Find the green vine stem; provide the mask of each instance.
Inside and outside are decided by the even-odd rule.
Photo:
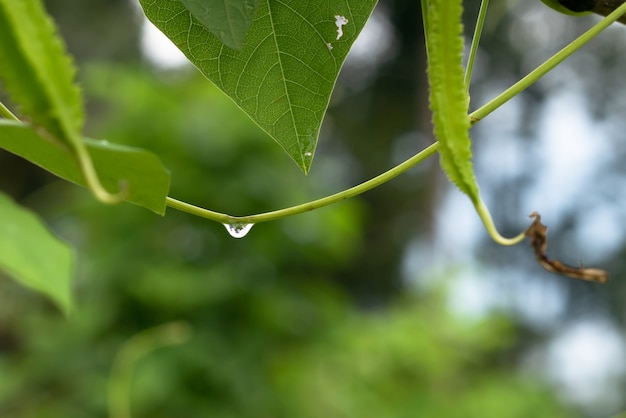
[[[436,142],[419,153],[400,164],[385,172],[365,182],[353,187],[329,196],[302,204],[287,208],[255,215],[238,217],[212,211],[194,206],[184,202],[179,201],[170,197],[167,198],[167,205],[178,210],[225,224],[253,224],[280,219],[286,217],[314,210],[353,197],[387,182],[423,161],[437,152],[439,144]]]
[[[429,32],[428,27],[428,6],[429,8],[428,1],[430,0],[421,0],[421,11],[423,24],[424,34],[424,38],[426,42],[426,40]],[[426,49],[426,54],[428,54],[428,52]]]
[[[486,18],[487,8],[488,8],[489,0],[482,0],[479,12],[475,29],[473,36],[467,63],[464,82],[466,87],[466,92],[469,94],[470,81],[472,76],[475,59],[478,49],[480,39]]]
[[[74,150],[76,158],[85,179],[86,185],[90,189],[97,199],[104,203],[111,204],[119,203],[125,200],[128,195],[128,188],[126,184],[120,184],[120,191],[116,193],[111,193],[105,189],[101,183],[90,156],[82,140],[78,139],[72,142],[74,145],[70,148]],[[23,124],[23,122],[14,114],[0,101],[0,116]]]
[[[526,236],[525,231],[516,236],[512,238],[507,238],[500,235],[496,228],[490,213],[488,209],[481,199],[475,204],[475,208],[488,233],[493,240],[498,244],[504,246],[512,246],[517,244],[523,241]]]
[[[472,123],[478,122],[486,116],[501,106],[509,100],[527,88],[575,52],[614,22],[618,20],[622,15],[626,14],[626,3],[624,3],[582,35],[558,52],[519,81],[486,104],[470,114],[470,119]]]
[[[122,202],[127,198],[129,191],[128,186],[125,182],[121,182],[120,189],[117,193],[111,193],[105,189],[100,180],[94,166],[90,155],[86,147],[80,139],[73,148],[76,154],[77,159],[84,177],[87,186],[98,200],[104,203],[111,204],[116,204]]]

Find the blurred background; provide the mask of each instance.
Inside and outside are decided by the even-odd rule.
[[[133,417],[610,417],[626,409],[625,271],[626,237],[626,82],[626,29],[616,24],[547,76],[473,128],[475,166],[481,190],[502,233],[511,236],[527,228],[531,211],[539,211],[549,229],[548,255],[570,264],[606,268],[612,279],[606,286],[555,276],[538,266],[527,243],[509,249],[491,243],[468,199],[446,181],[434,157],[387,184],[349,201],[299,216],[257,226],[243,239],[232,239],[221,225],[171,210],[163,218],[130,204],[110,207],[99,204],[86,192],[0,150],[0,188],[40,214],[56,233],[75,247],[78,263],[74,286],[78,312],[67,320],[45,299],[4,277],[0,279],[0,417],[98,417],[107,415],[107,385],[113,361],[131,337],[154,326],[180,320],[190,325],[191,337],[183,344],[157,349],[137,361],[131,393]],[[133,0],[45,0],[46,7],[54,17],[80,69],[79,76],[88,105],[88,135],[154,151],[172,172],[172,197],[237,216],[277,209],[334,193],[379,174],[432,143],[419,1],[381,0],[339,77],[310,174],[305,177],[281,149],[168,45],[146,21]],[[498,1],[491,4],[471,86],[471,107],[477,108],[519,79],[599,19],[593,16],[577,18],[557,14],[537,0]],[[479,2],[466,1],[466,32],[470,40]]]

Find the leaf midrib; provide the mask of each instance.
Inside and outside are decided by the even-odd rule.
[[[296,122],[294,117],[293,108],[289,91],[287,87],[287,83],[286,76],[282,62],[281,51],[278,44],[274,22],[273,12],[270,0],[266,0],[267,2],[269,19],[272,32],[272,37],[277,53],[277,59],[282,78],[282,82],[289,108],[288,112],[289,112],[291,118],[292,126],[295,132],[296,140],[298,148],[298,153],[300,161],[298,163],[304,170],[305,172],[309,170],[305,167],[304,160],[302,153],[302,147],[300,141],[300,136],[298,131]]]

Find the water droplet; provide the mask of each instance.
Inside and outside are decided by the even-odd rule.
[[[254,225],[253,223],[243,224],[245,223],[235,223],[233,224],[223,224],[227,231],[232,237],[237,238],[242,238],[247,235],[247,234],[251,229]]]
[[[306,165],[310,164],[311,159],[312,159],[316,144],[314,131],[312,130],[299,138],[299,144],[300,150]]]

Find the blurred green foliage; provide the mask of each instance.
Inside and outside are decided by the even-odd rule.
[[[78,249],[80,264],[76,284],[77,314],[67,321],[38,295],[28,293],[11,282],[0,280],[0,416],[11,418],[33,417],[76,418],[106,416],[107,378],[116,354],[130,337],[149,327],[179,319],[192,327],[192,338],[183,345],[159,349],[138,362],[131,396],[134,417],[247,417],[394,417],[572,417],[546,385],[516,369],[517,329],[504,318],[492,317],[476,322],[454,316],[446,309],[444,292],[399,297],[386,309],[358,309],[341,284],[345,273],[362,263],[362,248],[368,208],[358,199],[275,223],[257,225],[244,240],[231,239],[222,226],[173,211],[162,218],[132,205],[102,206],[86,190],[57,181],[30,194],[23,202],[38,209],[56,231]],[[157,153],[172,173],[172,195],[197,204],[238,214],[273,209],[331,192],[342,186],[334,175],[343,160],[329,153],[307,179],[229,100],[192,71],[153,73],[139,67],[92,66],[83,71],[83,84],[89,97],[90,133],[117,143],[140,146]]]

